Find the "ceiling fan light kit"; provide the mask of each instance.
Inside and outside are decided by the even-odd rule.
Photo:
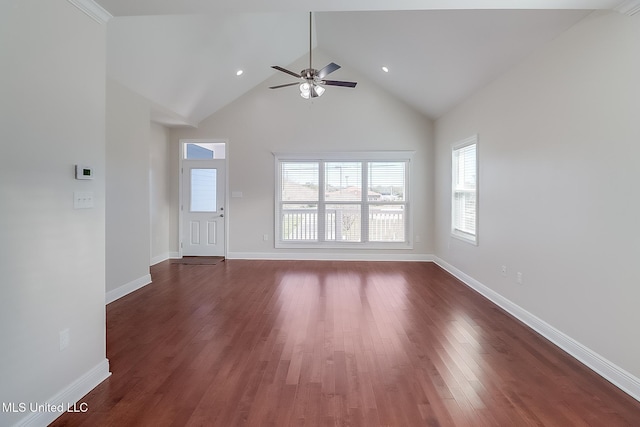
[[[319,97],[325,92],[325,88],[321,85],[337,86],[354,88],[358,82],[353,82],[333,80],[325,80],[324,77],[342,67],[332,62],[320,70],[317,70],[312,67],[312,12],[309,12],[309,68],[302,70],[299,74],[279,66],[271,66],[277,70],[286,73],[302,80],[302,83],[297,82],[284,84],[270,87],[270,89],[274,89],[291,86],[299,85],[300,92],[300,96],[305,99],[309,99]]]
[[[319,97],[323,94],[326,89],[319,85],[311,85],[306,82],[299,85],[300,90],[300,94],[302,98],[307,99],[314,97]]]

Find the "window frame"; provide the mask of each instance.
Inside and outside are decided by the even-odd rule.
[[[469,243],[476,246],[478,245],[479,215],[479,139],[477,134],[454,143],[451,147],[451,203],[450,232],[452,237]],[[471,190],[467,189],[463,190],[456,188],[456,176],[457,172],[456,157],[456,152],[472,145],[475,145],[475,189]],[[456,194],[463,192],[473,192],[475,195],[475,216],[474,227],[475,231],[473,234],[455,227],[457,213]]]
[[[310,153],[288,152],[273,152],[274,158],[275,183],[274,248],[303,249],[385,249],[402,250],[413,249],[412,178],[411,165],[413,161],[414,151],[364,151],[362,152],[316,152]],[[361,201],[325,201],[325,164],[334,162],[363,162],[361,188],[368,188],[368,164],[374,162],[405,162],[405,201],[399,202],[395,201],[375,202],[368,200],[368,191],[361,191]],[[292,241],[282,239],[282,206],[288,202],[282,200],[282,179],[281,166],[282,162],[318,162],[319,186],[319,192],[317,213],[318,221],[317,240],[310,240]],[[390,242],[368,241],[368,218],[369,206],[395,204],[404,206],[405,234],[405,240],[401,242]],[[326,206],[336,204],[357,204],[361,206],[362,218],[367,218],[361,222],[361,237],[363,241],[353,242],[330,240],[326,240]]]

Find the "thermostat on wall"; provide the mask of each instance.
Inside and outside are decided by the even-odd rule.
[[[81,180],[89,180],[94,178],[94,173],[92,168],[86,166],[76,165],[75,167],[76,175],[76,179]]]

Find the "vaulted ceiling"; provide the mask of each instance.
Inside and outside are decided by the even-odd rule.
[[[616,8],[622,0],[521,0],[517,2],[505,0],[326,0],[322,2],[307,0],[228,0],[216,1],[194,0],[95,0],[113,16],[107,23],[107,76],[152,101],[154,120],[170,126],[183,125],[193,126],[256,86],[291,82],[292,77],[271,69],[272,65],[287,66],[309,55],[309,9],[314,11],[313,47],[343,66],[330,77],[341,81],[345,69],[351,69],[404,101],[428,117],[436,118],[585,17],[594,10]],[[313,63],[316,70],[327,65]]]

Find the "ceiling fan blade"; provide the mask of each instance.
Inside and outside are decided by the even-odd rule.
[[[320,70],[317,75],[320,79],[324,78],[325,76],[341,68],[339,65],[332,62]]]
[[[293,83],[284,84],[270,87],[268,88],[273,89],[275,89],[285,87],[296,85],[297,85],[301,84],[299,82],[295,82]]]
[[[357,82],[340,81],[330,80],[324,80],[320,83],[322,84],[334,86],[348,87],[353,88],[357,85]]]
[[[271,67],[277,70],[291,75],[298,78],[302,78],[303,77],[299,74],[286,69],[278,66],[273,66]]]

